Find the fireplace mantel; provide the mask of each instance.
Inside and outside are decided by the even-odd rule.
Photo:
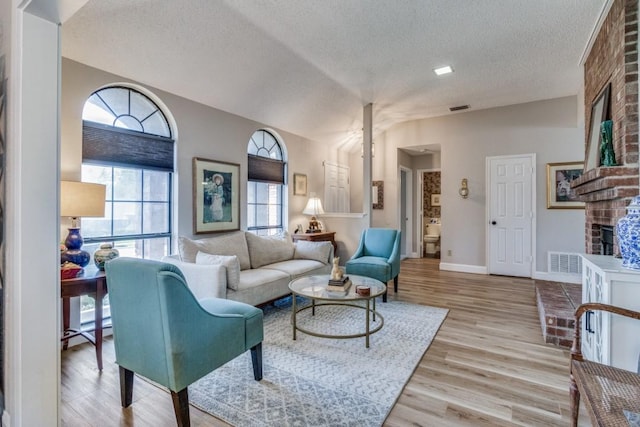
[[[575,193],[586,203],[630,198],[638,194],[639,179],[638,172],[638,167],[618,166],[612,167],[599,167],[588,171],[578,178],[572,181],[571,186]]]

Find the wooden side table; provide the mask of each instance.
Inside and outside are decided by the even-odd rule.
[[[334,248],[334,253],[338,252],[337,251],[337,245],[335,241],[335,232],[320,232],[316,233],[297,233],[291,235],[294,242],[301,240],[318,242],[319,241],[327,241],[331,242]]]
[[[81,276],[74,278],[61,280],[61,296],[63,303],[63,333],[61,340],[63,343],[63,349],[67,348],[69,339],[78,336],[82,336],[94,345],[96,349],[96,356],[98,368],[101,371],[103,367],[102,356],[103,322],[103,300],[108,291],[105,271],[89,270],[84,271]],[[68,298],[86,295],[92,296],[95,300],[94,323],[94,328],[88,329],[70,329],[70,302]],[[89,333],[94,331],[94,336]]]

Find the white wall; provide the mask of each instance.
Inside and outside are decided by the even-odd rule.
[[[423,169],[438,169],[441,167],[440,156],[440,152],[434,153],[421,155],[412,157],[412,168],[416,170]]]
[[[0,60],[4,62],[0,62],[0,84],[6,91],[7,89],[3,81],[8,78],[11,71],[10,44],[12,28],[11,23],[11,18],[13,13],[11,2],[3,1],[0,4]],[[7,245],[3,244],[0,250],[0,270],[2,273],[2,277],[0,293],[3,296],[0,299],[0,314],[4,325],[7,320],[6,288],[7,268],[5,253],[7,249]],[[4,375],[3,382],[0,387],[2,402],[1,408],[3,413],[6,406],[7,378],[8,365],[7,354],[7,341],[12,337],[2,330],[2,335],[0,349],[3,353],[1,358],[2,368]],[[6,92],[0,102],[0,107],[3,111],[0,114],[0,128],[3,133],[4,140],[2,149],[6,150],[8,141],[6,132],[7,98]],[[6,178],[0,181],[0,196],[2,199],[2,206],[6,208]],[[0,227],[2,227],[3,239],[6,239],[6,225],[8,212],[5,210],[0,217]],[[0,166],[4,176],[7,177],[6,164],[6,157]]]
[[[8,74],[8,101],[6,199],[6,312],[6,381],[6,411],[3,415],[3,424],[19,426],[51,426],[58,424],[59,374],[59,319],[57,304],[60,300],[58,234],[58,161],[59,134],[57,113],[59,98],[59,27],[57,23],[37,16],[46,16],[52,3],[42,1],[24,2],[12,1],[10,10],[11,24],[1,33],[10,37],[11,45],[10,68]],[[4,26],[7,18],[3,9],[2,20]]]
[[[397,187],[397,166],[407,162],[403,155],[398,156],[396,148],[429,144],[441,144],[442,196],[442,262],[446,263],[485,267],[485,198],[485,157],[492,156],[531,153],[537,153],[536,177],[537,193],[537,226],[536,271],[547,272],[546,255],[549,250],[580,252],[584,251],[584,210],[547,210],[546,205],[546,164],[551,162],[580,161],[584,159],[584,131],[578,124],[578,98],[574,96],[440,117],[403,123],[395,126],[386,132],[385,201],[385,224],[397,224],[397,211],[386,207],[397,205],[397,191],[390,190]],[[461,178],[468,178],[470,197],[465,200],[457,196]],[[452,256],[446,256],[448,250],[452,250]]]
[[[574,210],[546,210],[546,163],[582,160],[583,132],[577,125],[577,97],[563,98],[402,123],[376,138],[376,154],[373,160],[373,180],[384,180],[384,210],[372,211],[372,225],[379,227],[398,227],[398,164],[416,170],[415,162],[404,153],[399,154],[397,148],[428,144],[441,144],[443,242],[442,247],[444,255],[451,249],[452,257],[442,259],[446,263],[485,266],[485,157],[490,156],[537,152],[538,245],[536,249],[537,271],[546,271],[546,252],[550,250],[582,251],[584,212]],[[265,125],[175,96],[149,87],[169,108],[178,126],[178,234],[192,236],[191,162],[194,156],[239,163],[242,171],[246,170],[246,144],[252,132]],[[63,63],[62,98],[62,178],[77,178],[81,160],[81,113],[84,100],[100,86],[127,80],[65,59]],[[323,193],[323,159],[334,159],[349,164],[355,171],[360,158],[359,152],[348,155],[332,152],[325,146],[276,129],[285,142],[289,157],[289,180],[295,172],[308,174],[309,192]],[[336,236],[346,242],[357,241],[360,230],[354,230],[350,219],[327,218],[323,221],[330,231],[343,230],[347,233]],[[293,195],[289,192],[289,230],[293,231],[298,223],[306,224],[309,220],[300,213],[306,202],[306,197]],[[352,202],[361,200],[362,177],[352,172]],[[471,195],[466,201],[456,195],[462,177],[468,178]],[[241,209],[241,227],[246,225],[245,211]],[[356,248],[349,243],[345,245],[345,253]],[[244,190],[241,194],[241,207],[246,204]],[[352,212],[362,211],[352,205]],[[418,247],[414,238],[414,251]]]

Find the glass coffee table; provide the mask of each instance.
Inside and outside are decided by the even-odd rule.
[[[368,349],[370,335],[380,330],[385,322],[382,315],[376,311],[376,303],[375,298],[386,293],[386,285],[375,279],[354,275],[349,275],[352,285],[347,293],[333,292],[326,291],[330,275],[317,275],[298,278],[290,282],[289,287],[293,295],[292,301],[292,314],[293,340],[296,340],[297,331],[316,337],[345,339],[365,337],[365,344]],[[328,305],[337,305],[357,308],[365,310],[365,331],[361,333],[339,335],[327,334],[309,330],[301,327],[297,324],[298,313],[307,310],[312,310],[312,316],[316,315],[316,308]],[[296,304],[296,295],[311,299],[311,305],[298,308]],[[362,286],[369,287],[370,291],[369,295],[361,295],[356,292],[356,288]],[[371,329],[371,316],[374,323],[378,317],[380,323]],[[361,300],[364,304],[358,304]]]

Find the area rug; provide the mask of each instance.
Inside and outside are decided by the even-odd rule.
[[[331,339],[313,337],[298,331],[296,342],[292,340],[290,300],[265,309],[263,352],[263,381],[254,381],[250,353],[244,354],[188,387],[191,404],[237,427],[254,426],[381,426],[444,320],[449,310],[400,302],[378,303],[377,309],[384,317],[384,327],[370,337],[370,348],[365,348],[365,338]],[[365,323],[363,310],[345,307],[328,306],[318,308],[314,317],[309,309],[299,314],[298,324],[309,330],[344,334],[363,332]]]

